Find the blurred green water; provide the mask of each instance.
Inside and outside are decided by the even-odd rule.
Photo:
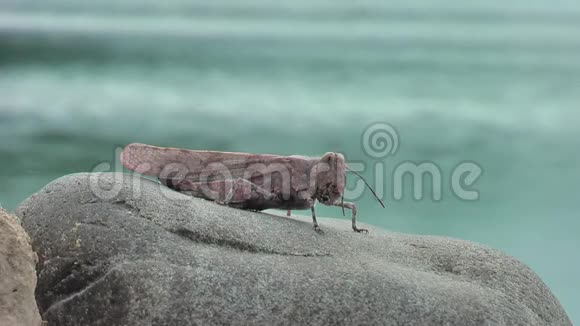
[[[163,2],[106,1],[93,4],[51,0],[42,4],[33,1],[3,2],[0,7],[0,204],[9,209],[50,181],[67,173],[92,170],[99,162],[112,161],[116,146],[136,141],[160,145],[202,149],[288,154],[318,155],[328,151],[341,151],[350,160],[377,163],[364,153],[360,140],[364,129],[374,122],[386,121],[396,127],[401,141],[399,151],[386,159],[386,210],[380,209],[369,194],[358,201],[360,220],[396,231],[445,235],[481,242],[508,252],[531,266],[551,288],[575,321],[580,320],[578,247],[580,179],[579,163],[580,81],[580,3],[537,1],[469,5],[456,1],[435,1],[418,8],[402,2],[293,2],[282,7],[256,0],[242,5],[227,1],[209,3],[173,1]],[[434,162],[440,166],[444,177],[443,201],[413,200],[409,188],[403,201],[392,199],[392,169],[405,160]],[[455,164],[468,160],[477,162],[485,172],[475,186],[482,196],[478,202],[459,201],[449,190],[449,176]],[[340,210],[321,208],[321,215],[340,216]]]

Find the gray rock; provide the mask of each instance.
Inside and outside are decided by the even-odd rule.
[[[0,325],[23,326],[40,325],[41,321],[40,314],[35,300],[34,293],[37,280],[35,268],[37,261],[37,256],[32,250],[30,239],[21,226],[18,219],[0,208]]]
[[[348,220],[319,219],[325,234],[317,234],[312,229],[310,218],[292,218],[232,209],[170,191],[151,181],[121,174],[103,173],[66,176],[53,182],[21,204],[16,211],[33,240],[41,259],[37,297],[43,316],[53,325],[200,325],[223,324],[303,324],[316,325],[339,324],[431,325],[572,325],[559,302],[537,275],[520,262],[495,250],[470,242],[441,237],[408,235],[390,232],[371,227],[368,235],[351,232]]]

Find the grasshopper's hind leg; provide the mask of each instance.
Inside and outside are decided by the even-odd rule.
[[[276,194],[271,191],[242,178],[239,178],[234,181],[227,180],[224,182],[233,182],[230,186],[226,186],[225,197],[223,200],[217,201],[218,203],[232,207],[244,209],[253,209],[260,210],[269,205],[266,204],[276,199]]]
[[[261,210],[270,205],[267,204],[276,199],[276,194],[242,178],[234,180],[222,180],[207,182],[208,183],[184,181],[179,184],[178,191],[186,193],[193,196],[215,201],[217,204],[243,209],[252,209]]]

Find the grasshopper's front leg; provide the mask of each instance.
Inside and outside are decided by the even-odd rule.
[[[356,206],[354,203],[348,202],[338,202],[333,204],[334,206],[351,209],[352,215],[352,229],[356,232],[360,233],[363,232],[368,233],[368,230],[359,228],[356,225]]]
[[[313,227],[316,232],[321,233],[322,233],[322,231],[319,226],[317,222],[315,211],[314,205],[312,206],[311,207],[312,216],[313,222]]]

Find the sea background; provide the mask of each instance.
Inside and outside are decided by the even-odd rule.
[[[372,164],[386,165],[384,193],[387,209],[380,208],[369,193],[357,200],[360,221],[395,231],[450,236],[479,242],[502,250],[528,264],[555,293],[575,323],[580,321],[580,1],[532,0],[471,2],[455,0],[437,0],[413,3],[406,1],[346,1],[302,0],[280,3],[262,0],[236,1],[162,1],[110,0],[87,2],[67,0],[2,0],[0,8],[0,204],[8,210],[52,180],[69,173],[94,170],[101,162],[115,162],[115,148],[131,142],[200,149],[286,154],[319,155],[330,150],[344,153],[347,160],[367,162],[364,175],[373,180]],[[402,201],[393,199],[392,172],[399,163],[431,161],[441,168],[444,184],[441,201],[432,201],[428,192],[423,200],[413,200],[410,184]],[[395,127],[400,140],[398,152],[378,160],[366,155],[360,139],[366,127],[384,121]],[[463,201],[450,192],[449,179],[455,165],[470,160],[483,168],[483,174],[471,188],[479,190],[479,201]],[[320,208],[321,215],[343,218],[339,209]]]

